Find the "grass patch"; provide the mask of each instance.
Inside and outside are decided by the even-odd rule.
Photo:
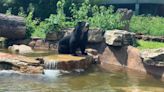
[[[137,43],[138,41],[139,46],[136,48],[143,49],[151,49],[164,48],[164,43],[157,42],[149,41],[138,40]]]

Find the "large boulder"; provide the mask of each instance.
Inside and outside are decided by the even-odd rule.
[[[142,62],[142,57],[141,59],[140,51],[138,49],[131,46],[115,47],[111,46],[107,46],[102,54],[101,56],[100,54],[100,59],[101,65],[102,67],[108,69],[112,69],[113,66],[117,66],[119,68],[116,68],[116,70],[119,69],[117,70],[121,69],[121,70],[126,68],[139,71],[146,72],[146,71]]]
[[[14,16],[12,15],[8,15],[0,14],[0,36],[3,37],[11,39],[24,39],[26,35],[26,31],[25,22],[23,17]]]
[[[26,45],[12,45],[14,46],[9,46],[8,49],[10,52],[15,53],[24,54],[28,53],[32,53],[33,52],[32,48]]]
[[[164,79],[164,65],[163,61],[164,61],[163,51],[162,49],[150,51],[145,51],[141,53],[137,48],[130,46],[123,46],[119,47],[111,46],[106,46],[106,47],[103,52],[100,56],[100,59],[99,59],[101,63],[100,66],[105,69],[109,71],[117,71],[115,72],[122,71],[130,71],[128,70],[135,72],[142,72],[146,74],[150,74],[155,77],[158,78]]]
[[[164,48],[160,48],[162,49],[151,49],[143,51],[142,50],[141,56],[142,54],[143,62],[144,66],[148,73],[154,75],[159,75],[154,77],[161,78],[163,78],[164,81]]]
[[[60,70],[73,71],[77,69],[84,69],[84,70],[88,68],[89,68],[90,64],[91,65],[93,58],[88,56],[84,56],[80,57],[80,56],[64,55],[50,55],[52,56],[48,56],[43,58],[44,66],[45,69],[55,69],[53,70],[57,69]]]
[[[136,43],[135,34],[135,33],[130,32],[123,30],[108,30],[110,31],[106,31],[104,36],[105,38],[106,44],[113,46],[121,46],[130,45],[134,45]]]
[[[40,61],[35,60],[35,59],[23,56],[11,54],[4,53],[0,53],[0,70],[13,70],[18,71],[22,73],[38,74],[42,74],[43,72],[43,68],[40,64]]]
[[[159,48],[161,49],[151,49],[142,51],[142,56],[144,60],[144,63],[147,65],[159,67],[164,67],[164,48]]]

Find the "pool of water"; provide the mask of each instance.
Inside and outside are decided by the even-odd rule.
[[[63,72],[56,70],[45,70],[45,74],[43,75],[36,75],[22,74],[12,71],[0,71],[0,92],[164,92],[164,82],[160,81],[160,80],[150,76],[135,72],[111,72],[105,71],[97,66],[95,65],[89,68],[89,70],[79,73],[78,72],[70,73],[65,72],[64,74]],[[50,55],[56,53],[52,51],[36,51],[33,53],[27,54],[24,56],[36,57],[40,57]],[[6,50],[0,50],[2,52],[9,52]]]
[[[16,73],[12,71],[1,71],[0,74],[0,92],[164,92],[164,83],[159,80],[154,78],[150,76],[145,76],[141,74],[131,73],[131,74],[126,72],[114,73],[105,71],[97,67],[93,66],[90,70],[84,72],[78,73],[60,73],[60,71],[55,71],[45,70],[45,75],[34,75],[22,74]]]

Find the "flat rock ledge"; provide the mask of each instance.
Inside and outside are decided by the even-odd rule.
[[[64,55],[51,55],[43,58],[44,64],[44,68],[47,69],[54,69],[52,70],[56,69],[60,70],[73,71],[77,69],[84,69],[84,70],[88,68],[89,68],[89,67],[91,64],[93,60],[94,59],[90,56],[80,56]]]
[[[161,49],[151,49],[143,51],[142,51],[141,55],[143,59],[145,64],[149,66],[162,67],[164,68],[164,48],[159,48]]]
[[[40,61],[35,60],[34,58],[26,57],[24,56],[11,54],[3,53],[0,52],[0,70],[13,70],[18,71],[22,73],[36,74],[40,74],[43,73],[43,68],[44,67],[40,66]]]

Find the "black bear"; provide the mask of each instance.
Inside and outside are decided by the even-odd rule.
[[[80,49],[82,54],[85,55],[86,55],[85,50],[88,40],[88,33],[89,27],[89,23],[82,21],[83,22],[78,22],[73,31],[70,35],[68,35],[60,40],[59,42],[58,49],[59,54],[71,54],[75,56],[77,56],[76,51],[79,47]]]

